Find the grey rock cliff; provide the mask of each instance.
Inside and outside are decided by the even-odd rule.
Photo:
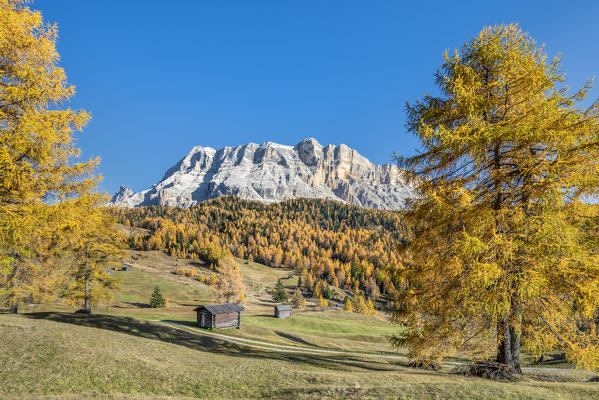
[[[121,186],[110,202],[111,206],[130,207],[153,205],[161,205],[189,207],[201,201],[224,195],[233,195],[241,198],[266,202],[273,202],[302,197],[336,200],[365,207],[381,209],[402,209],[406,199],[412,195],[412,189],[400,177],[398,168],[393,165],[375,165],[356,151],[343,144],[323,146],[312,138],[307,138],[293,147],[269,142],[260,145],[252,143],[219,149],[199,146],[193,148],[188,155],[167,171],[161,181],[149,189],[135,193],[125,186]]]

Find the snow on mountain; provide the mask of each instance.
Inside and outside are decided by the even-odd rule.
[[[375,165],[356,151],[343,144],[323,146],[313,138],[306,138],[293,147],[269,142],[260,145],[253,143],[232,147],[226,147],[218,150],[208,147],[196,146],[181,160],[167,171],[159,182],[146,190],[135,193],[125,186],[121,186],[110,201],[110,205],[126,207],[157,205],[189,207],[201,201],[225,195],[232,195],[245,199],[272,202],[302,197],[336,200],[364,207],[383,209],[401,209],[413,192],[411,187],[400,177],[398,168],[391,164]]]

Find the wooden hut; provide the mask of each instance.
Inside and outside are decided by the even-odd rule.
[[[229,303],[225,304],[216,304],[199,306],[193,310],[197,312],[197,322],[200,327],[210,329],[233,328],[240,328],[241,325],[240,314],[243,308],[234,303]]]
[[[275,306],[275,317],[278,318],[288,318],[292,316],[292,309],[291,305],[279,305]]]

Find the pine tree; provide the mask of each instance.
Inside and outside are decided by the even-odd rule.
[[[405,246],[411,260],[402,277],[410,289],[398,295],[394,319],[408,328],[393,340],[394,345],[408,347],[412,358],[426,362],[436,361],[458,350],[494,351],[496,360],[520,373],[520,346],[535,352],[562,350],[578,367],[599,370],[599,338],[596,332],[580,330],[577,322],[590,318],[599,303],[599,260],[596,244],[582,222],[593,217],[593,209],[582,204],[585,196],[597,193],[599,174],[598,153],[599,105],[596,101],[587,110],[580,107],[590,85],[571,95],[567,94],[558,58],[548,61],[542,47],[515,25],[486,28],[452,55],[445,54],[444,62],[436,78],[442,97],[427,96],[408,109],[408,128],[420,138],[424,150],[420,155],[398,160],[419,190],[406,215],[406,222],[414,227],[413,235]]]
[[[327,283],[323,281],[322,280],[320,284],[321,286],[321,292],[324,298],[326,299],[330,299],[333,297],[333,293]]]
[[[276,287],[273,293],[273,301],[278,302],[276,303],[285,302],[289,300],[287,292],[283,285],[281,280],[279,279],[277,283]]]
[[[81,152],[75,147],[73,132],[82,129],[90,117],[86,112],[59,108],[74,94],[74,87],[67,84],[65,73],[57,64],[59,58],[55,45],[58,27],[44,23],[39,12],[31,11],[22,1],[0,0],[0,42],[2,57],[0,61],[0,179],[0,299],[5,299],[10,305],[12,312],[17,312],[19,300],[38,296],[50,283],[52,270],[58,266],[48,262],[49,243],[65,222],[60,202],[90,191],[98,182],[91,174],[98,161],[74,162]]]
[[[165,307],[166,303],[165,299],[162,295],[158,286],[156,286],[153,291],[151,296],[149,300],[149,304],[151,308],[161,308]]]

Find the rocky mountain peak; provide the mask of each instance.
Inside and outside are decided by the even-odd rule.
[[[322,159],[323,153],[323,147],[316,139],[312,138],[306,138],[297,144],[295,147],[301,161],[305,164],[309,166],[315,166],[318,160]]]
[[[320,198],[341,201],[365,207],[384,209],[398,209],[403,207],[406,199],[412,195],[412,188],[401,179],[397,167],[389,164],[382,166],[373,164],[355,150],[343,144],[322,146],[315,138],[307,138],[292,146],[268,142],[259,145],[254,143],[218,149],[196,145],[188,154],[165,173],[161,181],[146,190],[135,193],[123,185],[110,201],[113,206],[132,207],[150,205],[169,205],[187,207],[202,201],[224,195],[232,195],[247,199],[269,202],[301,197]]]
[[[126,202],[134,193],[129,187],[122,185],[121,185],[117,191],[112,197],[109,202],[114,204]]]

